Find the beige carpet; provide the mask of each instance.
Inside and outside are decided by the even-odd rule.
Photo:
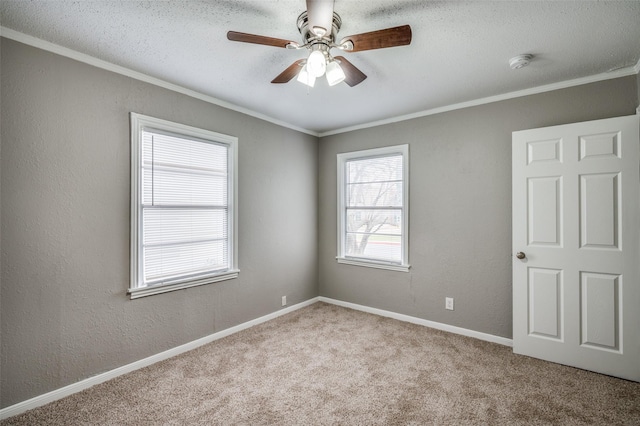
[[[436,424],[440,425],[479,424],[599,424],[640,424],[640,384],[516,355],[507,347],[322,303],[316,304],[220,340],[190,352],[131,373],[4,421],[0,425],[69,425],[86,424],[137,425],[164,424],[326,425],[334,424],[375,425]]]

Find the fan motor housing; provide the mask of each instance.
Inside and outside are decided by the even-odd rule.
[[[319,37],[310,30],[307,11],[303,11],[299,16],[297,20],[297,26],[302,37],[304,45],[315,40],[322,41],[326,41],[330,43],[334,42],[341,27],[342,22],[340,16],[335,12],[333,12],[333,16],[331,32]]]

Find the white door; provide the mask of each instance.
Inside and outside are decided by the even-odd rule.
[[[640,382],[640,229],[639,122],[638,115],[514,132],[513,137],[513,336],[514,352]]]

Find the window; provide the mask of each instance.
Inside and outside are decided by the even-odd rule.
[[[408,272],[408,145],[388,147],[348,153],[338,154],[338,262]]]
[[[129,292],[131,299],[237,277],[236,214],[236,181],[237,138],[137,114],[131,113],[132,168],[131,173],[131,280]]]

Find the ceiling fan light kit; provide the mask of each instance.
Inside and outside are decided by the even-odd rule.
[[[297,81],[302,83],[310,87],[314,87],[315,83],[316,77],[309,73],[308,70],[306,63],[302,68],[298,74]]]
[[[292,41],[232,31],[227,32],[227,38],[232,41],[266,45],[294,50],[307,49],[310,53],[307,59],[297,60],[274,79],[271,83],[286,83],[297,75],[297,80],[310,87],[314,86],[316,78],[326,75],[329,86],[333,86],[345,81],[351,88],[365,80],[367,76],[342,56],[332,57],[329,50],[337,48],[345,52],[356,52],[397,46],[410,45],[412,36],[411,27],[407,25],[348,36],[336,43],[338,33],[341,27],[342,21],[339,15],[333,11],[333,1],[321,0],[306,0],[307,10],[299,15],[297,22],[298,29],[302,37],[302,44]],[[331,23],[331,31],[328,30],[328,23]]]
[[[307,60],[307,71],[311,74],[316,78],[318,78],[325,74],[326,68],[326,59],[324,53],[319,50],[313,50],[310,54]]]
[[[346,76],[344,72],[335,59],[327,65],[326,74],[327,81],[329,86],[333,86],[345,80]]]

